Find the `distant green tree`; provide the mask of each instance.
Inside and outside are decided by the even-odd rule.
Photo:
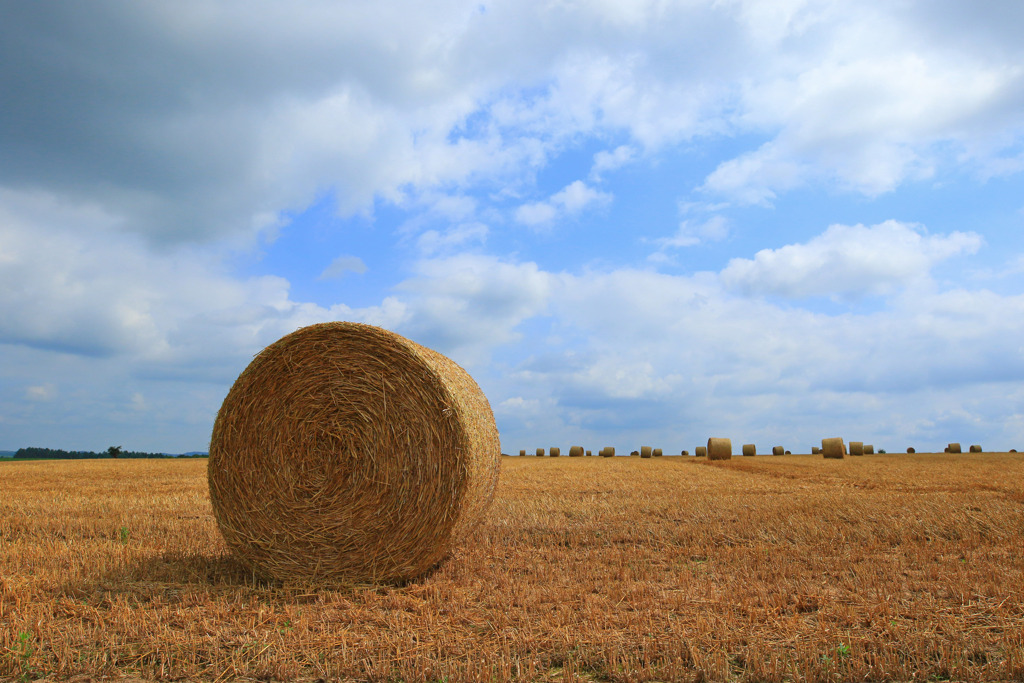
[[[122,446],[112,446],[107,449],[107,454],[112,458],[117,458],[121,455],[122,451]]]

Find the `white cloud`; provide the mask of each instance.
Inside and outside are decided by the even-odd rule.
[[[594,155],[592,168],[589,176],[591,180],[599,181],[604,173],[615,170],[627,164],[636,158],[636,150],[628,145],[620,145],[611,151],[603,150],[598,152]]]
[[[342,277],[347,273],[363,274],[367,271],[367,267],[363,261],[359,257],[347,255],[340,255],[334,259],[328,267],[319,275],[317,279],[322,281],[332,279],[337,279]]]
[[[35,401],[48,401],[53,399],[57,392],[55,384],[50,383],[39,385],[27,387],[25,395],[28,400]]]
[[[517,208],[515,215],[517,221],[530,226],[537,226],[550,224],[562,215],[576,216],[589,207],[606,205],[612,201],[612,195],[592,188],[582,181],[576,180],[551,196],[547,201],[525,204]]]
[[[703,221],[684,220],[680,222],[677,232],[671,237],[652,240],[661,249],[658,253],[662,254],[669,249],[691,247],[705,242],[722,240],[729,235],[729,221],[721,215],[715,215]]]
[[[887,294],[914,283],[928,281],[933,267],[940,262],[960,254],[974,254],[983,242],[978,234],[955,232],[945,236],[930,236],[917,226],[891,220],[871,227],[835,225],[806,243],[759,251],[753,259],[733,258],[720,275],[727,288],[746,294],[764,294],[798,298],[812,296],[860,296],[874,294]]]

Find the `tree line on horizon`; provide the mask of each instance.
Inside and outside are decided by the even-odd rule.
[[[61,449],[56,449],[36,447],[18,448],[13,457],[17,459],[90,459],[113,458],[136,459],[149,459],[179,457],[206,457],[205,454],[199,455],[175,455],[163,453],[152,453],[132,451],[124,451],[119,447],[112,447],[105,452],[82,451],[69,451]]]

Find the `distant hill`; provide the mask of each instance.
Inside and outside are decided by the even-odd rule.
[[[0,451],[0,457],[4,457],[11,458],[13,457],[16,451]]]

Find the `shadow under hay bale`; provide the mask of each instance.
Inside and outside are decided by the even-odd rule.
[[[499,437],[489,403],[469,374],[445,356],[388,331],[368,325],[334,322],[305,327],[266,347],[237,378],[218,412],[211,440],[208,473],[211,502],[221,532],[234,554],[257,573],[292,583],[399,582],[424,575],[446,558],[481,521],[493,498],[500,469]]]

